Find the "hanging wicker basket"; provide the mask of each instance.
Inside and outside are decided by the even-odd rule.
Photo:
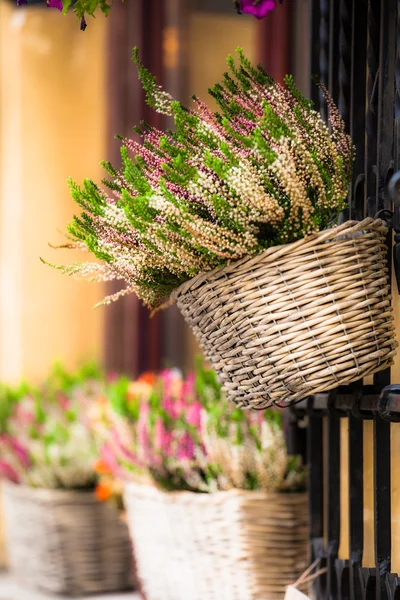
[[[109,592],[132,588],[132,554],[127,525],[119,519],[117,510],[107,504],[98,501],[93,492],[38,489],[5,483],[3,491],[4,514],[7,538],[9,565],[14,575],[23,585],[58,594],[75,595]]]
[[[386,368],[392,364],[396,346],[391,305],[390,287],[385,239],[387,228],[382,221],[368,218],[361,222],[350,221],[334,228],[317,233],[294,243],[271,248],[258,255],[233,262],[226,266],[197,276],[180,286],[173,294],[173,298],[197,338],[213,368],[217,371],[229,397],[241,407],[262,409],[274,404],[282,406],[314,394],[344,385]]]
[[[129,526],[134,548],[138,579],[145,600],[282,600],[287,586],[298,578],[308,563],[307,495],[254,492],[236,490],[206,494],[187,492],[162,492],[150,486],[127,484],[124,494]]]

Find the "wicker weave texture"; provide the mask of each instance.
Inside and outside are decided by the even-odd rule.
[[[76,595],[116,591],[132,588],[132,552],[127,525],[119,519],[117,511],[112,507],[104,503],[99,503],[92,492],[76,492],[36,489],[6,483],[3,494],[5,523],[7,536],[9,564],[15,576],[24,585],[59,594]]]
[[[367,219],[361,222],[350,221],[337,227],[318,233],[291,244],[271,248],[258,255],[232,263],[222,268],[199,275],[180,286],[173,294],[173,298],[193,331],[212,367],[217,371],[229,397],[241,407],[264,408],[272,404],[285,405],[314,394],[347,384],[391,365],[396,347],[392,313],[385,238],[387,230],[382,220]]]
[[[137,574],[146,600],[282,600],[287,585],[298,579],[307,564],[307,494],[267,494],[260,492],[229,491],[212,494],[199,494],[188,492],[164,493],[150,487],[129,483],[125,489],[125,500],[137,567]]]

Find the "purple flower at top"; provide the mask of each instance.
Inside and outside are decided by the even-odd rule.
[[[62,0],[46,0],[47,4],[47,6],[52,8],[56,8],[61,11],[63,10],[63,4]]]
[[[240,8],[241,12],[251,14],[257,18],[257,19],[261,19],[265,17],[267,13],[271,11],[275,8],[276,4],[276,0],[240,0]]]
[[[27,4],[27,0],[17,0],[17,6],[25,5]]]

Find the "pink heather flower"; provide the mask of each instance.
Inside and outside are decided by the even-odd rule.
[[[18,474],[16,470],[10,465],[6,462],[2,460],[0,460],[0,476],[1,476],[10,481],[17,484],[20,483],[20,479]]]
[[[187,376],[183,383],[182,388],[182,397],[186,399],[190,398],[190,399],[195,397],[195,374],[192,372],[187,375]]]
[[[22,425],[26,425],[28,426],[32,424],[35,420],[35,416],[34,405],[32,399],[28,397],[22,402],[16,405],[14,411],[14,415],[13,419]]]
[[[137,437],[138,445],[146,451],[150,447],[149,424],[149,412],[150,414],[149,407],[145,405],[141,407],[140,414],[137,425]]]
[[[201,425],[201,421],[202,405],[196,401],[189,405],[186,412],[186,419],[188,424],[193,426],[199,429]]]
[[[107,381],[111,383],[117,381],[119,378],[119,374],[116,372],[112,371],[107,374]]]
[[[170,454],[173,437],[172,432],[168,432],[164,425],[162,419],[158,419],[155,425],[154,434],[154,438],[155,448],[161,453],[163,457],[167,458]]]
[[[101,450],[101,458],[105,465],[111,473],[116,474],[119,472],[119,466],[118,461],[116,457],[110,444],[109,443],[105,443]]]
[[[9,435],[7,441],[8,445],[14,454],[18,459],[22,467],[29,468],[31,463],[28,451],[14,438]]]
[[[274,9],[276,4],[275,0],[240,0],[240,8],[241,12],[251,14],[258,19],[264,18],[268,13]]]
[[[63,411],[68,411],[71,405],[71,402],[67,395],[63,394],[60,394],[58,397],[58,402],[60,406]]]
[[[179,441],[177,451],[177,459],[185,461],[186,460],[192,460],[194,457],[195,449],[193,440],[189,433],[186,432]]]
[[[140,464],[140,459],[133,451],[129,450],[124,440],[119,436],[118,432],[114,429],[112,432],[112,441],[116,447],[117,451],[124,459],[133,464]]]

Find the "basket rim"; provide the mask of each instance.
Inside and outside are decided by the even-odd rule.
[[[74,490],[53,488],[43,488],[35,487],[24,484],[17,484],[6,480],[0,481],[0,489],[4,492],[10,491],[14,496],[25,497],[31,496],[41,500],[47,500],[52,502],[57,499],[64,501],[68,500],[71,502],[90,504],[99,503],[95,495],[95,489],[78,489]]]
[[[386,234],[388,228],[386,223],[382,219],[369,217],[361,221],[350,220],[330,228],[316,232],[291,243],[274,246],[268,248],[262,252],[252,255],[247,255],[239,259],[233,260],[228,260],[226,264],[207,271],[202,272],[189,279],[176,288],[170,295],[170,301],[175,302],[179,296],[185,294],[192,288],[197,288],[204,282],[232,273],[239,267],[247,263],[249,267],[268,257],[271,259],[277,258],[283,254],[291,253],[301,247],[310,244],[314,244],[315,240],[319,240],[321,242],[333,240],[340,234],[345,236],[364,231],[378,231]]]
[[[199,504],[210,503],[221,503],[231,498],[268,501],[269,500],[286,500],[281,504],[292,504],[296,505],[302,500],[306,500],[308,496],[307,491],[297,492],[269,492],[258,490],[245,490],[235,489],[206,493],[183,490],[166,491],[158,488],[155,485],[143,484],[131,481],[124,483],[124,494],[134,493],[140,491],[141,495],[148,497],[157,498],[163,497],[168,499],[168,501],[185,503],[194,501]]]

